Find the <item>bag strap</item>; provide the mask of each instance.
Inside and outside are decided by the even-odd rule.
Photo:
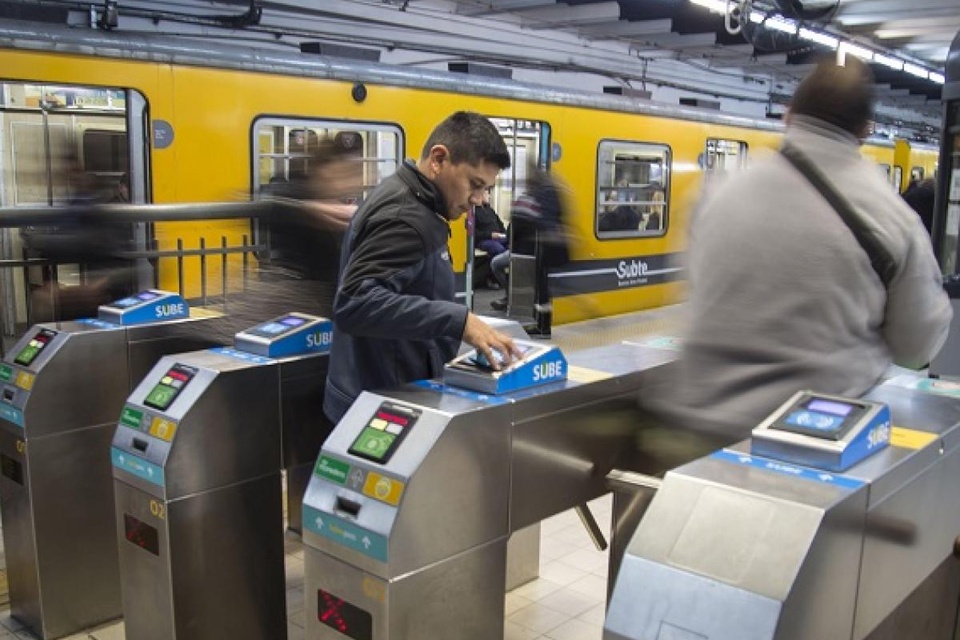
[[[897,272],[897,265],[893,256],[872,232],[864,220],[852,207],[849,203],[826,179],[806,156],[792,145],[783,145],[779,151],[791,164],[799,172],[811,183],[828,202],[851,231],[869,259],[872,267],[886,288]]]

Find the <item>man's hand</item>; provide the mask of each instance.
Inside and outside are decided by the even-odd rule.
[[[514,359],[522,356],[521,352],[516,347],[511,337],[494,329],[481,320],[473,312],[468,312],[467,319],[462,338],[466,342],[483,354],[494,370],[499,370]],[[503,357],[502,366],[491,350],[497,350]]]

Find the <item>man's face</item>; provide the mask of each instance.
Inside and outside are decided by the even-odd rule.
[[[451,221],[456,220],[468,211],[470,206],[482,204],[484,194],[494,183],[499,172],[499,168],[495,163],[483,162],[475,166],[465,162],[453,164],[445,148],[441,145],[431,150],[430,163],[433,174],[432,180],[443,197],[448,208],[447,217]]]

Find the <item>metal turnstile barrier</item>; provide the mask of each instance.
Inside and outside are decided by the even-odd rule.
[[[12,616],[41,638],[57,638],[121,615],[120,587],[109,448],[116,420],[127,394],[163,354],[214,344],[222,329],[223,316],[200,309],[189,310],[178,295],[148,291],[101,308],[101,315],[114,321],[94,319],[36,325],[23,336],[0,365],[0,505]],[[139,315],[141,324],[129,324],[132,315]]]
[[[435,637],[440,629],[448,640],[486,640],[503,637],[507,543],[510,535],[549,516],[583,504],[607,492],[606,475],[612,468],[625,466],[633,451],[637,393],[646,379],[675,357],[675,352],[623,344],[571,354],[568,380],[501,395],[460,389],[434,381],[415,383],[387,393],[362,393],[323,446],[304,503],[306,634],[310,639],[407,640]],[[551,358],[538,361],[533,375],[550,375]]]
[[[279,639],[287,636],[283,537],[282,470],[288,469],[288,479],[305,463],[309,472],[322,442],[332,427],[321,411],[332,325],[329,321],[293,312],[237,334],[234,348],[221,348],[163,357],[127,399],[111,448],[114,478],[116,526],[120,536],[120,568],[126,636],[140,640]],[[302,497],[293,483],[287,487],[292,511],[299,512]]]
[[[709,640],[849,640],[955,639],[960,589],[960,562],[955,555],[960,522],[960,400],[923,391],[931,381],[901,375],[871,390],[863,399],[886,404],[890,417],[873,432],[865,432],[865,443],[879,451],[865,460],[839,464],[842,471],[830,471],[755,454],[764,423],[751,439],[668,472],[628,546],[616,579],[605,625],[605,640],[646,640],[652,638],[701,638]],[[839,454],[845,445],[856,454],[856,443],[828,434],[820,437],[814,457]],[[802,410],[788,416],[798,434],[813,432]],[[795,436],[777,436],[782,443]]]

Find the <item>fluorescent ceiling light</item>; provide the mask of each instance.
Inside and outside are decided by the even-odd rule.
[[[751,11],[749,17],[750,21],[757,24],[761,23],[765,20],[766,16],[764,13],[757,11]]]
[[[897,70],[902,70],[904,65],[902,60],[879,53],[874,53],[873,61],[884,66]]]
[[[763,23],[765,27],[775,30],[790,34],[797,34],[798,25],[795,21],[784,19],[776,16],[769,18]]]
[[[799,30],[799,38],[819,44],[835,50],[836,50],[839,45],[839,39],[824,33],[801,27]]]
[[[930,80],[941,85],[945,83],[945,79],[944,75],[936,72],[929,72],[929,78]]]
[[[842,60],[845,55],[852,55],[866,61],[872,61],[874,56],[873,52],[865,48],[853,44],[849,42],[843,42],[839,45],[838,54],[841,60]]]
[[[690,0],[691,3],[704,7],[714,12],[726,15],[728,3],[726,0]]]
[[[921,78],[928,79],[929,77],[929,73],[927,69],[911,63],[905,63],[903,67],[903,71],[910,74]]]

